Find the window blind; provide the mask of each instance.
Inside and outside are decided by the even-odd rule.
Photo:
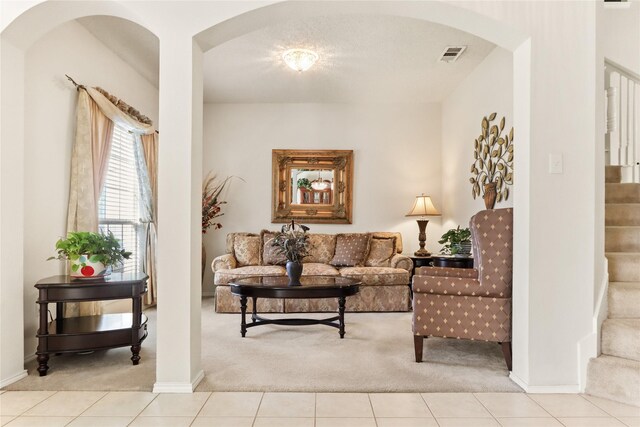
[[[114,268],[114,271],[132,272],[141,271],[142,263],[140,259],[143,227],[140,221],[141,215],[140,189],[134,151],[134,136],[121,126],[116,124],[113,131],[112,144],[105,181],[99,204],[99,223],[100,231],[105,232],[111,231],[120,242],[124,249],[132,253],[130,259],[125,261],[121,268]]]

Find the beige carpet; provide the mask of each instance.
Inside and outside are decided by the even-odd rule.
[[[214,313],[211,298],[203,301],[203,319],[202,362],[206,376],[196,391],[348,391],[371,392],[391,391],[420,392],[523,391],[509,379],[499,346],[491,343],[437,339],[426,339],[423,364],[414,363],[410,313],[346,313],[346,338],[340,341],[337,329],[321,325],[298,327],[268,325],[250,329],[243,340],[239,332],[239,315]],[[38,378],[35,361],[28,365],[28,378],[7,387],[11,390],[151,390],[155,379],[155,311],[148,310],[150,337],[143,343],[140,365],[133,367],[129,360],[129,348],[116,349],[85,355],[65,355],[51,358],[49,375]],[[324,317],[325,313],[310,315]]]

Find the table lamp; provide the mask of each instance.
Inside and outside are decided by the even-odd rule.
[[[425,249],[426,235],[426,227],[428,223],[426,216],[440,216],[440,214],[434,206],[431,198],[423,193],[415,198],[414,204],[411,210],[406,216],[417,216],[421,217],[417,221],[419,229],[419,243],[420,249],[414,253],[415,256],[426,257],[432,255]]]

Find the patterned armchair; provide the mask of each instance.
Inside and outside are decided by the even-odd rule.
[[[489,341],[501,344],[507,367],[511,371],[511,323],[512,255],[513,222],[512,209],[484,210],[479,212],[471,218],[470,224],[474,254],[474,269],[427,267],[418,268],[413,278],[413,328],[416,362],[422,362],[423,339],[432,336],[451,338]]]

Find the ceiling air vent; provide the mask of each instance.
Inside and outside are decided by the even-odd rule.
[[[445,62],[449,63],[454,62],[458,59],[465,50],[467,46],[447,46],[444,50],[439,59],[439,62]]]

